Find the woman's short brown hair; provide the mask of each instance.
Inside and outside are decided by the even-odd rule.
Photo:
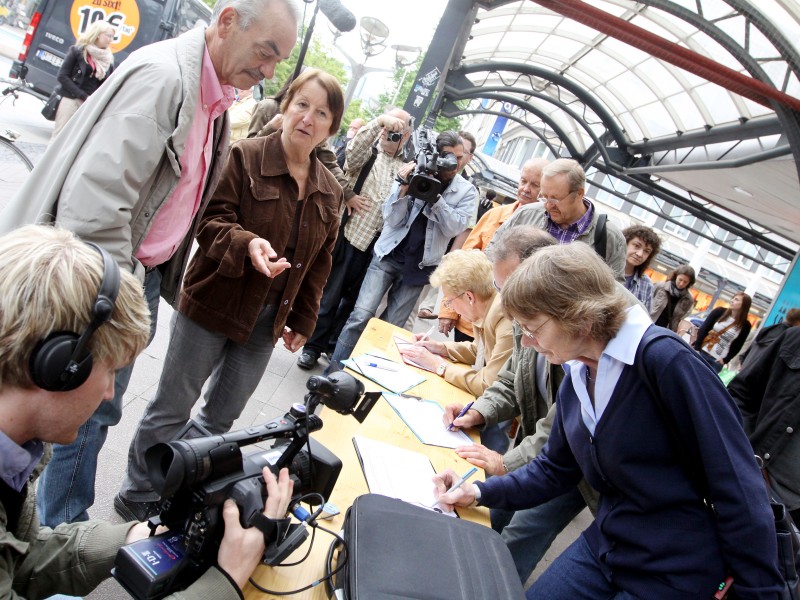
[[[289,86],[281,102],[280,106],[281,112],[285,113],[294,96],[303,86],[311,81],[315,81],[325,90],[326,94],[328,107],[331,112],[332,120],[331,126],[329,130],[329,135],[334,135],[339,129],[344,111],[344,100],[341,87],[337,79],[331,75],[319,69],[310,68],[303,71]]]
[[[557,321],[563,331],[574,337],[586,336],[606,342],[615,336],[624,321],[628,302],[616,282],[612,271],[591,247],[581,242],[574,242],[570,244],[550,246],[540,249],[527,259],[522,264],[508,279],[503,287],[502,294],[503,307],[507,314],[517,320],[529,318],[537,314],[543,314]]]

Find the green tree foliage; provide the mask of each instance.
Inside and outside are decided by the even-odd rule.
[[[216,0],[203,0],[203,1],[209,8],[213,8],[216,3]]]

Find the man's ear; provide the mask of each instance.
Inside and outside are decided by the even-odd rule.
[[[217,20],[217,26],[220,38],[226,38],[233,30],[238,29],[238,22],[239,16],[235,8],[228,6],[222,10]]]

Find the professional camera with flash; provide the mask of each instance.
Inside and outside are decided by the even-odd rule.
[[[321,504],[329,497],[342,467],[341,461],[322,445],[311,439],[309,434],[320,429],[324,423],[314,412],[321,403],[341,414],[352,414],[359,422],[363,421],[380,396],[380,392],[364,393],[364,384],[341,370],[326,377],[312,376],[306,384],[308,390],[303,403],[295,403],[287,414],[265,424],[219,435],[210,435],[199,425],[191,420],[174,441],[157,444],[146,451],[145,457],[151,482],[161,497],[159,516],[150,519],[151,537],[122,547],[117,554],[113,575],[136,600],[156,600],[187,587],[215,563],[224,531],[222,507],[227,498],[232,498],[238,505],[242,527],[258,527],[265,535],[266,548],[263,560],[265,564],[276,565],[303,543],[308,535],[304,525],[285,523],[286,528],[276,535],[275,522],[263,516],[266,493],[262,470],[266,465],[276,475],[287,466],[294,483],[295,498],[316,493]],[[277,440],[270,450],[243,454],[240,448],[271,439]],[[169,532],[153,535],[158,525],[165,525]]]
[[[452,171],[458,168],[458,162],[454,154],[447,152],[439,154],[432,130],[423,128],[413,131],[413,142],[416,153],[416,166],[408,184],[407,194],[430,203],[436,202],[442,189],[443,185],[438,176],[441,171]]]

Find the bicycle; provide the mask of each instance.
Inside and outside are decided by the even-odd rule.
[[[10,129],[0,129],[0,210],[6,202],[15,195],[29,175],[33,168],[33,164],[27,156],[15,143],[20,134]]]
[[[13,106],[19,98],[19,93],[22,92],[30,95],[38,99],[43,102],[47,102],[47,97],[43,97],[40,93],[36,92],[32,83],[27,82],[24,78],[16,79],[7,79],[0,76],[0,85],[8,85],[2,91],[2,95],[3,97],[0,103],[5,102],[9,96],[13,98],[12,105]]]

